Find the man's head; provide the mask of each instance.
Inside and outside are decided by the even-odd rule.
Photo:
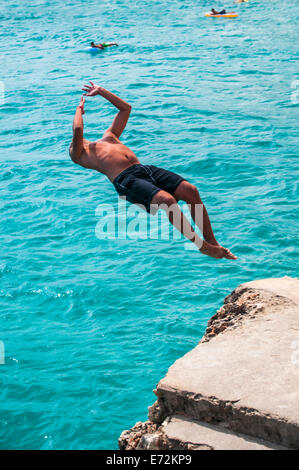
[[[94,47],[95,45],[95,43],[93,42],[91,42],[91,46]]]
[[[214,13],[216,13],[216,10],[213,8],[210,10]]]

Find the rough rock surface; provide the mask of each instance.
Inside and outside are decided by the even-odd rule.
[[[209,340],[225,330],[239,327],[244,319],[247,318],[253,319],[269,310],[271,307],[271,311],[280,310],[282,306],[288,308],[292,305],[292,301],[287,298],[275,295],[274,297],[272,293],[265,291],[261,291],[242,285],[236,289],[228,296],[224,300],[224,304],[209,321],[205,334],[201,341],[202,343],[209,341]]]
[[[135,425],[131,430],[123,432],[119,441],[120,449],[216,449],[226,447],[231,449],[246,448],[276,448],[280,446],[299,449],[299,280],[286,277],[278,279],[269,279],[250,282],[237,287],[225,300],[224,304],[210,320],[205,334],[198,346],[174,363],[154,391],[159,399],[149,409],[149,421]],[[196,428],[197,438],[194,443],[187,437],[193,435]],[[177,439],[171,434],[175,428]]]
[[[119,446],[120,450],[127,450],[152,449],[159,449],[162,444],[163,439],[159,430],[159,426],[155,424],[150,421],[143,422],[138,422],[129,430],[123,431],[119,439]],[[147,445],[147,440],[149,441]]]

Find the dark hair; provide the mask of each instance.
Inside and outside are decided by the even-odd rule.
[[[91,44],[92,45],[95,43],[92,41]]]

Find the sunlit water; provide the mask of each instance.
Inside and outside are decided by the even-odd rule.
[[[152,389],[174,361],[197,344],[209,319],[234,287],[247,280],[297,274],[298,256],[295,251],[298,230],[297,193],[298,172],[296,144],[299,95],[296,90],[296,68],[298,4],[293,4],[289,12],[285,1],[254,1],[241,5],[172,0],[156,1],[16,1],[1,2],[1,79],[5,86],[5,95],[0,107],[1,184],[0,339],[5,344],[5,364],[0,366],[0,445],[2,449],[115,449],[120,431],[147,417],[147,406],[154,402]],[[208,208],[219,241],[240,256],[237,262],[217,261],[185,249],[184,240],[99,240],[94,232],[99,219],[95,211],[100,202],[117,205],[117,197],[112,185],[101,175],[74,165],[68,157],[72,118],[80,96],[81,86],[88,78],[117,93],[132,104],[133,112],[123,138],[144,163],[161,166],[176,171],[197,185]],[[86,103],[85,128],[87,138],[97,139],[111,122],[115,109],[98,96]],[[240,14],[237,20],[210,19],[203,16],[212,6],[233,8]],[[92,56],[86,51],[90,41],[117,41],[119,46]]]

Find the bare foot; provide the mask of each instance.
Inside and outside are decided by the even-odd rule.
[[[201,253],[217,259],[220,259],[224,258],[229,259],[237,259],[237,257],[230,252],[230,250],[219,245],[214,245],[210,244],[205,241],[204,241],[201,249],[200,250]]]
[[[231,259],[236,260],[237,258],[229,249],[225,248],[224,249],[226,253],[226,255],[224,257],[227,259]]]
[[[231,259],[237,259],[237,257],[236,256],[232,254],[230,250],[221,246],[216,239],[214,239],[210,241],[207,242],[211,245],[220,247],[224,249],[225,251],[225,253],[224,258]]]
[[[209,239],[205,238],[205,241],[209,244],[215,246],[221,246],[216,239]]]

